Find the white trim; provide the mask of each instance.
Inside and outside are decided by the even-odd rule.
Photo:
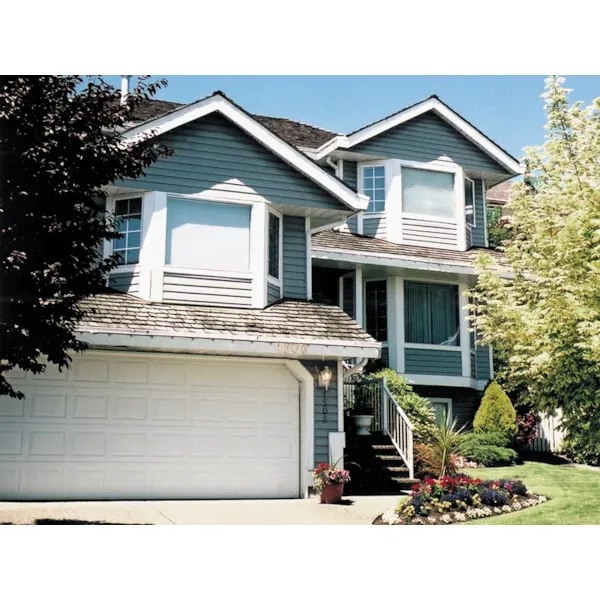
[[[357,215],[357,233],[361,235],[363,234],[364,228],[364,214],[365,213],[361,212]]]
[[[311,159],[299,150],[285,142],[251,117],[220,94],[216,94],[193,103],[182,108],[130,129],[122,134],[127,143],[136,143],[150,136],[157,136],[214,112],[219,112],[240,127],[256,140],[321,187],[336,197],[344,204],[355,210],[362,210],[366,208],[369,200],[353,192],[342,182],[324,170]]]
[[[306,285],[307,287],[306,292],[308,300],[312,300],[312,246],[311,221],[310,217],[305,217],[305,234],[306,240],[305,244],[306,248]]]
[[[308,489],[313,485],[312,476],[312,471],[314,467],[314,378],[305,366],[297,360],[291,360],[284,363],[288,371],[298,380],[300,389],[300,402],[301,406],[300,423],[301,464],[300,465],[300,491],[302,496],[308,499]]]
[[[188,275],[194,275],[211,277],[230,278],[250,280],[252,279],[253,275],[251,271],[234,271],[220,270],[204,269],[166,264],[164,266],[164,270],[170,273]]]
[[[356,320],[359,326],[363,328],[364,324],[363,291],[362,270],[362,266],[357,266],[355,270],[355,275],[354,279],[355,287],[354,291],[355,297],[355,314]]]
[[[338,279],[338,305],[342,311],[344,309],[344,276],[340,276]]]
[[[337,361],[337,390],[338,412],[338,431],[343,432],[344,430],[344,384],[343,377],[344,367],[342,361]]]
[[[405,343],[404,346],[405,348],[433,350],[449,351],[461,352],[461,346],[454,346],[438,344]],[[412,282],[412,279],[408,280]]]
[[[485,247],[489,247],[488,230],[488,225],[487,212],[488,208],[486,194],[486,187],[485,180],[481,179],[482,186],[483,206],[484,233]]]
[[[448,387],[459,387],[472,388],[481,391],[486,388],[488,381],[476,380],[470,377],[452,376],[405,374],[402,376],[404,376],[411,385],[443,386]]]
[[[398,113],[371,125],[349,136],[337,136],[320,147],[315,157],[317,160],[339,148],[343,149],[350,148],[427,112],[432,111],[453,126],[482,150],[493,158],[510,172],[515,175],[524,173],[524,166],[518,162],[461,117],[436,98],[429,98]]]
[[[430,397],[426,398],[432,403],[447,404],[447,422],[451,425],[453,416],[452,411],[452,399],[450,398]]]
[[[265,251],[265,246],[268,246],[268,219],[269,211],[266,203],[255,203],[252,207],[250,221],[250,254],[249,261],[252,280],[252,308],[264,308],[267,304],[267,293],[268,251]]]
[[[396,297],[398,317],[397,338],[396,343],[398,348],[397,353],[398,369],[400,373],[404,373],[406,369],[405,364],[405,313],[404,290],[404,279],[400,277],[396,277]]]
[[[77,332],[77,337],[95,347],[117,347],[144,350],[223,355],[245,355],[282,358],[320,358],[324,357],[339,358],[380,358],[380,343],[333,341],[305,338],[291,338],[255,337],[254,339],[213,334],[199,338],[197,333],[179,333],[173,336],[163,332],[139,332],[132,333],[121,330],[104,330],[82,329]]]
[[[344,160],[340,158],[338,161],[337,166],[338,164],[337,171],[337,177],[343,180],[344,174]]]
[[[363,171],[365,167],[383,167],[384,171],[384,211],[369,211],[368,206],[365,208],[363,217],[367,215],[379,216],[386,213],[390,179],[388,171],[391,160],[386,160],[361,161],[357,163],[357,187],[360,193],[367,196],[364,191]]]

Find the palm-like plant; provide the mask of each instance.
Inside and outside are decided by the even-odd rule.
[[[444,422],[433,430],[428,444],[421,444],[416,447],[417,456],[417,460],[422,464],[422,468],[428,472],[440,478],[446,475],[451,468],[451,456],[459,452],[459,445],[461,437],[465,430],[466,426],[457,429],[457,420],[455,419],[452,423]]]

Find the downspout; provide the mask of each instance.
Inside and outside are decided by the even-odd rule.
[[[338,178],[339,176],[339,163],[335,163],[332,159],[330,155],[326,157],[326,162],[329,166],[335,170],[335,174]]]
[[[125,103],[129,95],[130,83],[131,75],[123,75],[121,82],[121,104]]]

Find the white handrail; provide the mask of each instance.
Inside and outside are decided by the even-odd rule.
[[[383,425],[384,432],[388,434],[393,444],[409,469],[409,475],[410,479],[414,479],[413,432],[414,428],[408,417],[396,400],[390,391],[384,379],[382,382],[382,403]]]

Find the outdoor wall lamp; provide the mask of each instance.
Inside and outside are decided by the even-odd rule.
[[[332,379],[332,372],[326,364],[323,369],[319,371],[318,376],[318,381],[319,387],[324,387],[327,391]]]

